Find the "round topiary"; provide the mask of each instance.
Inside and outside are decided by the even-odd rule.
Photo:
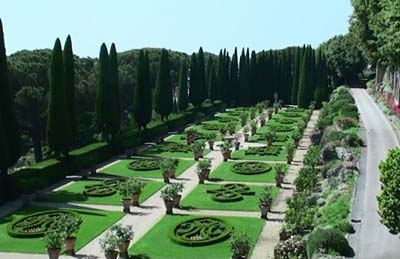
[[[96,185],[91,185],[85,186],[85,188],[83,192],[84,195],[94,197],[101,197],[110,196],[116,193],[116,188],[111,186],[109,186],[102,184],[94,184]]]
[[[200,218],[195,218],[188,220],[182,222],[174,226],[171,230],[169,234],[171,240],[179,244],[187,246],[203,246],[210,245],[221,242],[229,238],[233,232],[233,227],[227,222],[221,219],[212,217],[202,217]]]
[[[271,170],[273,168],[268,164],[260,162],[242,162],[240,163],[235,163],[235,164],[231,166],[231,170],[236,173],[239,174],[249,175],[260,174],[265,173]]]
[[[44,236],[47,230],[52,228],[56,228],[62,225],[66,218],[71,217],[75,217],[78,221],[80,225],[82,221],[81,217],[76,213],[72,211],[62,210],[50,210],[48,211],[44,211],[31,214],[18,219],[9,224],[7,228],[7,232],[9,236],[17,238],[35,238]]]
[[[211,196],[214,201],[221,202],[234,202],[239,201],[243,199],[243,195],[255,195],[255,191],[251,191],[250,187],[244,184],[225,184],[223,185],[217,189],[207,190],[207,193],[211,193],[213,195]]]
[[[139,171],[147,171],[156,170],[160,169],[160,160],[158,159],[136,159],[129,164],[129,169]]]

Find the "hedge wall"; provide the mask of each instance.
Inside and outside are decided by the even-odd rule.
[[[99,143],[94,143],[72,151],[69,154],[68,167],[69,171],[76,172],[82,169],[87,169],[96,164],[100,162],[104,161],[109,158],[112,153],[111,147],[108,143],[104,142],[97,142]]]

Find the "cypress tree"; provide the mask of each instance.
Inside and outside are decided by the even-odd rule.
[[[216,100],[217,94],[217,78],[214,66],[212,62],[211,61],[208,78],[209,80],[208,84],[209,86],[209,91],[208,95],[211,102],[213,102]]]
[[[255,104],[258,100],[259,93],[256,85],[257,81],[256,79],[257,75],[257,59],[255,51],[252,51],[251,53],[249,71],[249,79],[250,97],[250,102],[251,104]]]
[[[183,112],[184,110],[185,112],[188,107],[188,97],[187,78],[187,65],[186,60],[183,60],[181,63],[179,75],[179,90],[178,107],[179,111]]]
[[[109,107],[110,117],[110,132],[114,140],[115,135],[120,131],[121,125],[121,113],[120,100],[119,87],[118,64],[118,60],[116,48],[114,43],[112,43],[110,49],[109,61],[110,77],[110,86],[111,102]]]
[[[293,76],[292,85],[291,95],[290,100],[291,98],[291,104],[297,104],[297,99],[299,80],[300,69],[301,53],[301,49],[299,48],[297,48],[294,60]]]
[[[14,106],[14,99],[11,92],[8,71],[6,51],[5,47],[2,23],[0,18],[0,202],[9,198],[13,198],[14,185],[11,185],[8,181],[7,169],[14,164],[19,159],[21,150],[21,139]]]
[[[198,70],[199,86],[200,91],[199,92],[202,102],[207,98],[207,89],[206,84],[207,86],[206,77],[205,64],[204,55],[202,47],[200,47],[199,50],[197,57]]]
[[[70,126],[72,137],[70,145],[73,146],[78,139],[78,130],[77,111],[75,98],[75,94],[74,59],[72,47],[72,43],[70,35],[68,35],[64,47],[63,55],[64,69],[64,79],[66,92],[67,112],[70,118]]]
[[[303,54],[300,71],[299,81],[298,92],[297,103],[300,108],[305,108],[308,106],[308,102],[307,93],[308,75],[308,64],[309,64],[308,60],[310,55],[309,53],[309,49],[307,48]]]
[[[239,94],[239,105],[242,106],[247,106],[249,103],[249,97],[250,93],[249,88],[249,84],[247,69],[247,61],[245,53],[243,48],[240,58],[239,71],[240,69],[239,76],[240,87]]]
[[[145,130],[147,124],[151,121],[152,109],[152,96],[150,83],[149,66],[147,59],[147,53],[140,49],[137,67],[136,82],[136,86],[135,90],[133,112],[134,118],[139,128],[144,128]]]
[[[228,103],[231,99],[231,95],[230,82],[229,78],[231,77],[229,76],[230,70],[230,65],[231,61],[230,56],[228,51],[227,51],[224,57],[224,61],[223,66],[224,64],[223,73],[223,77],[222,100],[226,103]]]
[[[200,75],[198,65],[197,57],[195,53],[194,52],[191,56],[190,71],[190,89],[189,98],[191,103],[198,109],[203,101],[201,92],[200,79]]]
[[[173,108],[173,100],[171,80],[170,76],[170,72],[169,55],[167,50],[163,49],[161,53],[156,82],[155,92],[154,93],[153,100],[154,110],[160,115],[162,120],[167,119],[168,121],[168,115],[172,112]]]
[[[64,78],[64,74],[63,55],[60,40],[57,38],[52,52],[49,69],[49,95],[47,121],[47,139],[49,147],[56,152],[57,157],[61,153],[67,154],[69,149],[71,146],[72,134],[71,130],[70,117],[68,113],[68,104],[66,98],[66,90]]]
[[[219,100],[223,100],[224,84],[224,80],[225,80],[224,76],[224,72],[225,64],[224,63],[225,61],[222,50],[220,50],[219,57],[218,57],[217,76],[217,99]]]
[[[209,92],[210,88],[209,81],[209,77],[211,69],[213,66],[213,60],[211,56],[209,56],[207,60],[206,73],[206,84],[207,98],[209,98]]]
[[[231,92],[230,97],[231,95],[230,105],[232,106],[238,102],[239,87],[238,68],[238,64],[237,49],[235,46],[235,50],[233,55],[232,58],[230,69],[230,90]]]

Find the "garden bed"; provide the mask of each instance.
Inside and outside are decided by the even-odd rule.
[[[139,152],[140,155],[149,156],[159,156],[163,157],[182,158],[193,158],[194,156],[193,154],[192,147],[189,145],[171,142],[165,142],[165,143],[152,146]],[[206,149],[203,154],[204,156],[210,152],[210,151]]]

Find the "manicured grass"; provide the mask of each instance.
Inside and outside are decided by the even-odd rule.
[[[319,212],[320,218],[318,219],[318,223],[323,225],[325,226],[329,226],[334,227],[344,221],[347,221],[348,215],[350,212],[350,207],[351,195],[349,194],[344,194],[336,200],[332,202],[330,202],[321,208]]]
[[[163,152],[150,148],[148,149],[146,149],[139,152],[139,155],[148,156],[168,157],[175,158],[194,158],[194,155],[192,151],[190,152],[173,152],[167,151]],[[205,149],[203,155],[207,155],[210,151],[211,150]]]
[[[39,253],[47,253],[45,247],[44,241],[40,238],[16,238],[10,237],[7,233],[7,225],[19,217],[28,215],[36,212],[50,210],[54,210],[54,208],[48,208],[30,207],[28,208],[20,209],[7,216],[0,218],[0,251],[5,252]],[[77,235],[76,252],[83,247],[96,237],[107,229],[125,215],[123,212],[114,212],[91,209],[85,210],[73,210],[81,215],[82,221],[79,231]],[[29,256],[25,257],[29,259]]]
[[[182,208],[183,207],[201,209],[219,210],[250,211],[259,211],[258,202],[258,198],[264,187],[262,186],[251,186],[249,185],[252,191],[255,191],[255,195],[244,195],[242,200],[234,202],[219,202],[215,201],[211,198],[212,194],[207,193],[207,190],[212,190],[217,189],[221,187],[221,185],[211,184],[206,184],[202,185],[199,185],[181,201]],[[273,194],[275,198],[279,189],[274,187],[274,191]]]
[[[231,158],[235,160],[247,160],[266,161],[285,161],[286,159],[286,152],[284,146],[283,148],[279,154],[280,155],[275,156],[271,155],[266,156],[252,155],[245,155],[245,150],[237,150],[232,153]]]
[[[196,258],[219,259],[231,258],[230,239],[212,245],[196,247],[183,246],[174,242],[169,238],[168,234],[172,227],[179,223],[196,217],[197,216],[181,215],[175,215],[171,216],[166,216],[155,226],[148,232],[136,243],[129,249],[130,255],[137,255],[130,258],[142,258],[163,259],[168,258],[181,259]],[[249,254],[251,255],[252,251],[264,224],[264,221],[256,218],[223,217],[217,217],[226,221],[234,226],[235,231],[244,232],[248,235],[252,246]]]
[[[188,143],[187,142],[186,139],[186,135],[184,134],[175,134],[170,136],[164,141],[179,143],[184,144]]]
[[[108,167],[101,170],[101,173],[104,173],[110,175],[124,177],[133,177],[156,178],[163,178],[161,170],[156,170],[142,171],[132,170],[128,168],[129,164],[133,161],[130,159],[124,159]],[[197,161],[187,160],[180,160],[178,167],[177,166],[176,176],[179,176],[181,174],[195,163]]]
[[[271,183],[275,182],[275,172],[274,167],[272,164],[272,169],[269,171],[265,173],[252,175],[246,175],[234,173],[231,169],[231,167],[236,163],[234,162],[224,162],[219,166],[215,169],[215,170],[211,172],[210,179],[211,181],[216,180],[232,181],[245,182],[262,182]]]
[[[83,192],[86,185],[100,184],[102,181],[94,180],[81,180],[83,181],[78,181],[65,187],[60,190],[50,193],[43,198],[44,200],[53,202],[74,203],[94,204],[107,205],[121,205],[121,197],[118,192],[110,196],[98,197],[93,197],[84,195]],[[145,181],[145,185],[139,199],[139,203],[143,202],[165,185],[163,182]]]

